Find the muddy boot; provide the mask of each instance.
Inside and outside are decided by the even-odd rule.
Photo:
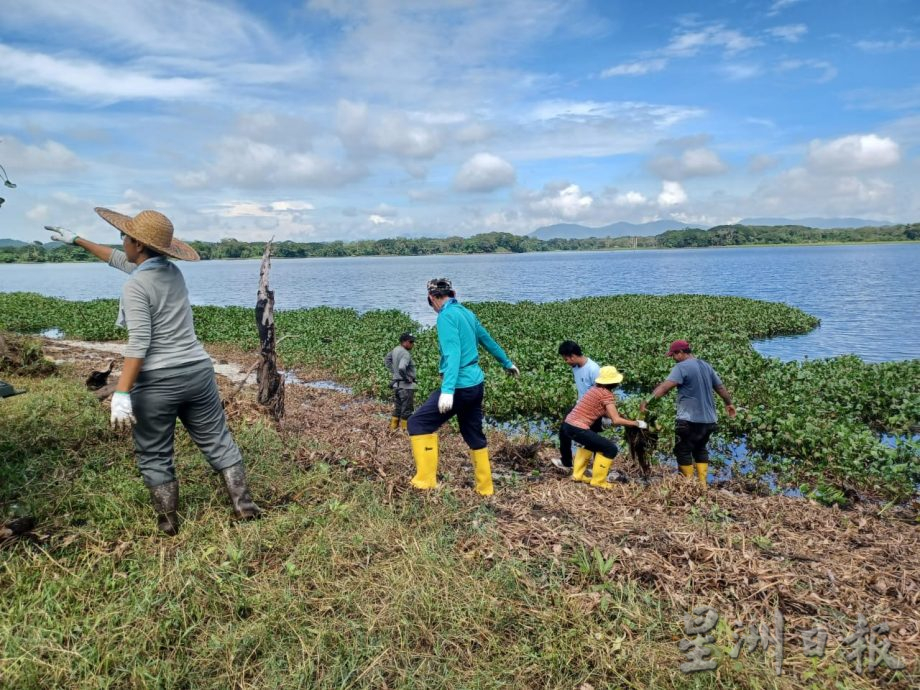
[[[178,481],[174,481],[149,488],[152,504],[157,516],[157,526],[165,535],[174,536],[179,532],[179,519],[177,514],[178,502]]]
[[[223,479],[235,514],[238,519],[244,520],[253,519],[259,517],[262,511],[254,502],[249,492],[246,480],[245,468],[241,462],[221,471],[221,475]]]

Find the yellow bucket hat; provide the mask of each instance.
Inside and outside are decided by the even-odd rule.
[[[622,373],[619,372],[615,366],[604,366],[600,368],[599,374],[594,383],[605,385],[621,383],[624,377]]]

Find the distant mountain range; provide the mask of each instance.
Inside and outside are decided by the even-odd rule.
[[[594,237],[649,236],[657,235],[670,230],[678,230],[690,227],[692,225],[671,220],[658,220],[639,224],[622,221],[596,228],[589,227],[576,224],[557,224],[539,228],[530,233],[532,237],[543,240],[558,238],[571,239],[580,239]]]
[[[11,239],[0,239],[0,247],[18,247],[25,246],[30,243],[22,241]]]
[[[873,227],[886,227],[894,224],[884,221],[855,218],[827,218],[813,217],[796,219],[778,218],[745,218],[737,223],[741,225],[760,226],[796,225],[820,229],[827,229]]]
[[[604,226],[593,228],[577,224],[556,224],[539,228],[530,233],[532,237],[543,240],[556,239],[581,239],[595,237],[653,236],[671,230],[679,230],[698,226],[671,220],[659,220],[643,223],[619,222]],[[814,217],[798,219],[778,218],[746,218],[739,221],[737,225],[760,226],[801,226],[820,229],[875,227],[885,227],[893,224],[883,221],[854,218],[823,218]]]

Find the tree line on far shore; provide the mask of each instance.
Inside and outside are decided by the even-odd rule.
[[[466,238],[457,236],[440,238],[395,238],[375,240],[316,242],[281,241],[274,244],[274,256],[285,258],[380,256],[410,256],[452,254],[509,253],[627,249],[632,248],[690,248],[753,245],[920,241],[920,223],[845,229],[818,229],[795,225],[769,226],[723,225],[706,230],[693,228],[669,231],[654,236],[640,237],[635,236],[545,240],[503,232],[483,233]],[[23,246],[0,246],[0,263],[16,263],[93,261],[93,257],[76,246],[36,242]],[[216,243],[194,241],[190,242],[204,260],[219,259],[260,258],[264,249],[264,242],[245,242],[229,238]]]

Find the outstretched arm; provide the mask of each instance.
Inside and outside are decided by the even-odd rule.
[[[114,251],[112,248],[107,246],[98,244],[84,238],[76,237],[74,243],[75,245],[83,248],[101,260],[107,263],[109,262]]]
[[[640,404],[640,411],[645,412],[647,408],[647,403],[654,399],[660,398],[667,394],[671,389],[677,386],[676,382],[666,379],[659,384],[653,391],[648,401],[642,401]]]
[[[619,413],[615,403],[611,402],[605,406],[606,408],[607,417],[611,419],[614,424],[622,426],[629,426],[643,428],[639,422],[627,419],[619,415]]]
[[[512,361],[477,319],[475,326],[477,341],[481,345],[506,369],[510,369],[513,365]]]

